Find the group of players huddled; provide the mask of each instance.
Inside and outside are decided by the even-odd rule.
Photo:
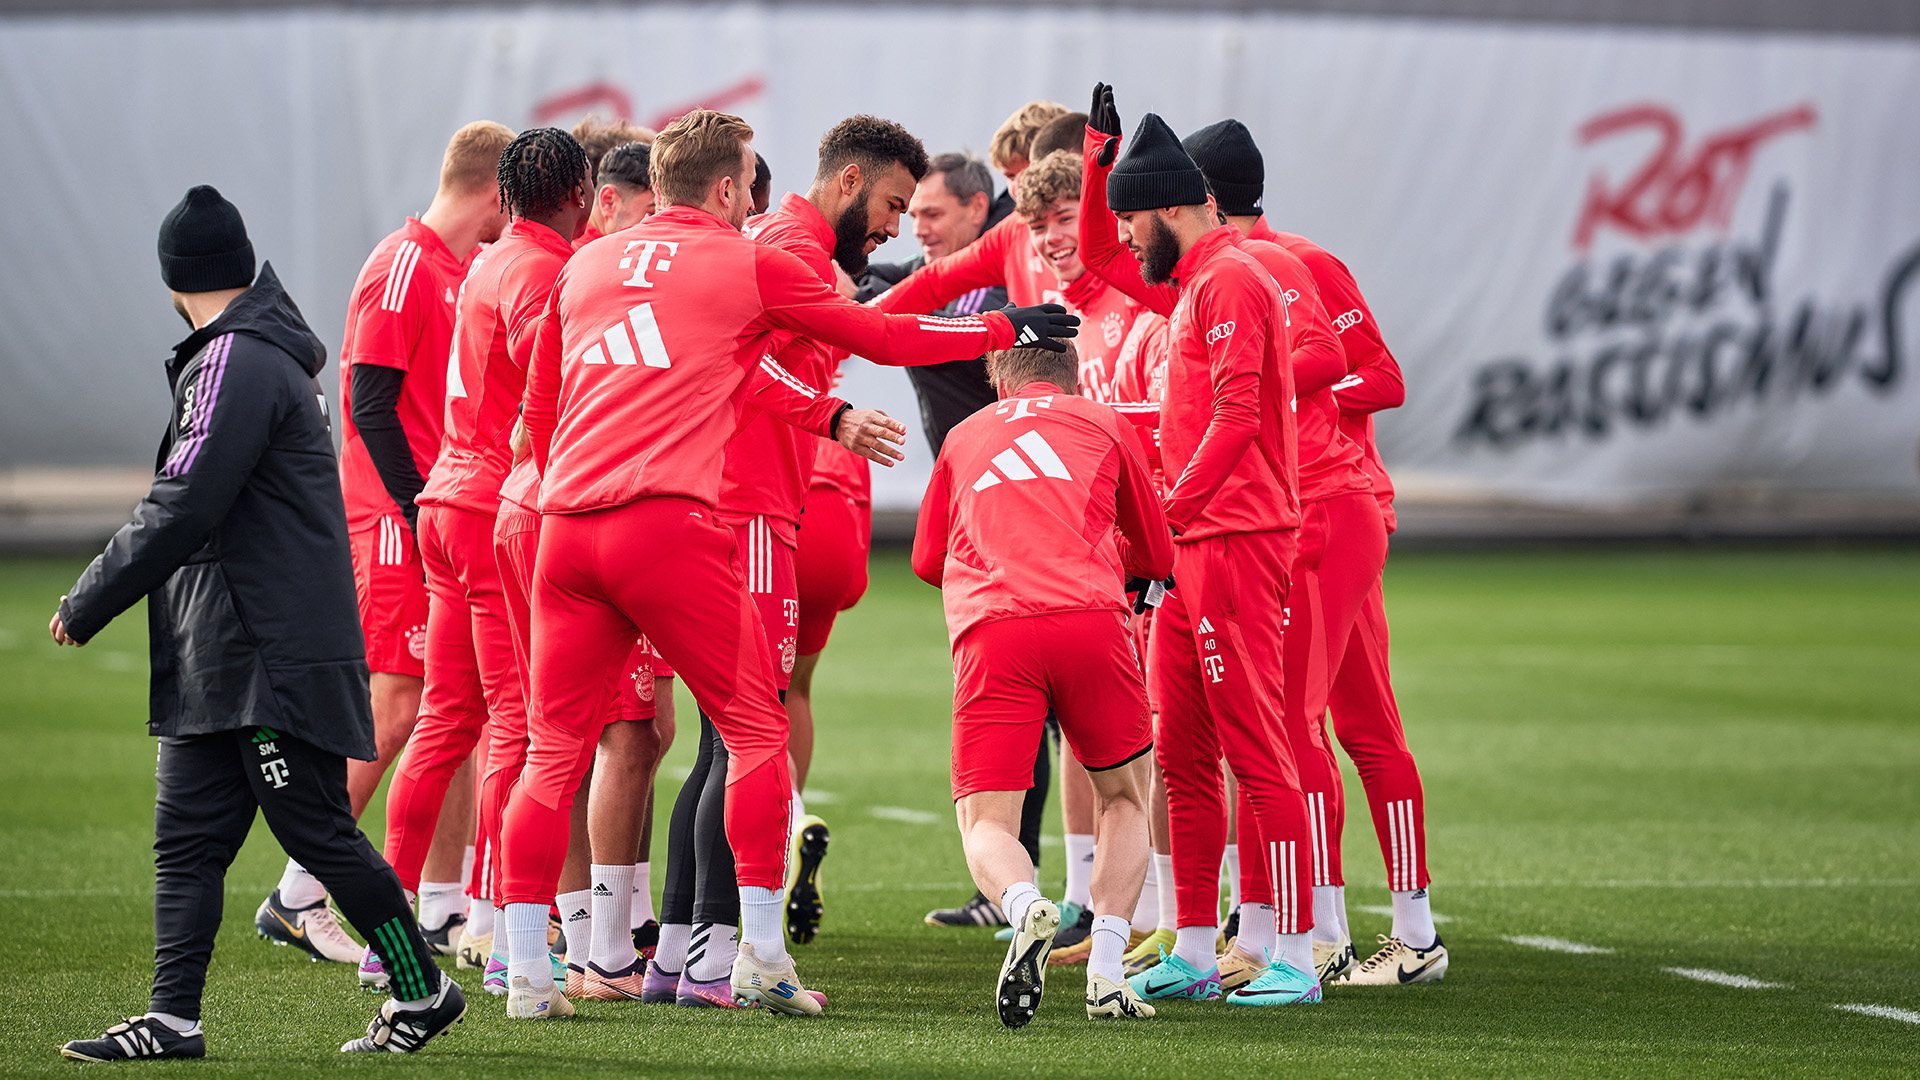
[[[569,131],[468,124],[452,138],[432,205],[376,246],[355,283],[341,357],[342,475],[379,757],[348,766],[356,816],[394,761],[384,854],[412,898],[428,946],[476,968],[515,1020],[569,1017],[578,998],[821,1014],[827,995],[805,987],[786,947],[819,933],[828,827],[801,803],[814,740],[809,684],[834,620],[866,591],[871,463],[900,460],[905,425],[832,395],[848,355],[909,369],[937,461],[915,533],[914,571],[943,590],[954,655],[953,793],[976,896],[928,923],[1006,927],[995,1006],[1010,1028],[1032,1019],[1050,966],[1086,964],[1088,1016],[1150,1018],[1156,998],[1219,999],[1250,1007],[1321,1001],[1323,983],[1390,985],[1439,980],[1448,962],[1428,908],[1423,793],[1391,692],[1380,581],[1394,512],[1370,417],[1402,401],[1401,376],[1349,271],[1335,256],[1262,216],[1262,156],[1244,125],[1225,119],[1181,139],[1150,113],[1124,147],[1110,87],[1097,86],[1087,114],[1042,101],[1017,109],[990,144],[1008,191],[996,200],[986,163],[961,153],[934,156],[898,123],[856,115],[825,133],[811,187],[770,207],[770,176],[740,118],[701,109],[659,132],[590,118]],[[1347,931],[1342,869],[1343,787],[1325,720],[1363,778],[1392,893],[1393,932],[1362,962]],[[294,862],[255,917],[261,935],[358,968],[362,984],[389,987],[395,956],[342,930],[319,880]],[[700,705],[698,759],[672,810],[658,912],[651,866],[654,774],[674,735],[673,678]],[[1052,731],[1058,735],[1068,879],[1058,905],[1035,885]],[[396,1046],[414,1049],[452,1022],[443,1012],[382,1010]],[[908,213],[926,256],[904,265],[867,264]]]

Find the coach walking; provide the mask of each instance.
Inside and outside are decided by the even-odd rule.
[[[283,848],[322,881],[392,974],[393,1000],[383,1003],[366,1034],[342,1050],[411,1052],[459,1019],[466,1009],[458,986],[435,967],[395,875],[354,824],[346,787],[346,757],[374,757],[367,670],[349,559],[348,536],[324,398],[316,380],[326,353],[268,264],[255,276],[254,253],[238,210],[210,186],[193,187],[161,224],[158,256],[175,308],[193,328],[166,365],[174,406],[149,493],[60,604],[49,630],[59,644],[82,645],[143,596],[149,600],[151,681],[149,729],[160,739],[156,816],[155,972],[150,1009],[93,1039],[66,1043],[62,1055],[86,1061],[203,1056],[200,999],[222,911],[224,876],[260,809]]]

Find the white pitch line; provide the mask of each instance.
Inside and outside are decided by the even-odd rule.
[[[1355,910],[1377,915],[1389,917],[1393,916],[1393,910],[1390,906],[1380,905],[1355,905]],[[1436,913],[1431,913],[1431,920],[1437,924],[1443,924],[1455,921],[1453,916]]]
[[[874,806],[869,809],[870,816],[879,819],[919,825],[932,825],[940,823],[943,819],[940,815],[921,810],[891,806]]]
[[[1674,967],[1664,967],[1663,971],[1691,980],[1733,988],[1753,990],[1774,989],[1791,989],[1788,984],[1766,981],[1742,975],[1709,969]]]
[[[1504,940],[1517,945],[1551,951],[1574,954],[1591,955],[1611,954],[1614,950],[1610,948],[1586,944],[1553,937],[1530,935],[1507,935]]]
[[[1833,1009],[1877,1018],[1894,1020],[1920,1025],[1920,1011],[1916,1011],[1881,1005],[1851,1003],[1849,1004],[1834,1004]]]
[[[1608,879],[1583,881],[1570,879],[1528,879],[1481,881],[1446,881],[1446,888],[1570,888],[1583,889],[1606,888],[1751,889],[1832,888],[1920,888],[1920,878],[1814,878],[1807,879],[1714,879],[1693,881],[1664,879]]]

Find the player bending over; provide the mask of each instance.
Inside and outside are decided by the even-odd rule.
[[[1001,971],[996,1000],[1002,1023],[1017,1029],[1032,1019],[1042,994],[1047,958],[1061,912],[1034,885],[1035,866],[1015,836],[1049,709],[1091,778],[1095,792],[1092,941],[1085,1001],[1089,1017],[1151,1017],[1153,1013],[1123,978],[1121,961],[1147,864],[1147,754],[1153,742],[1139,659],[1128,627],[1127,578],[1164,579],[1173,570],[1173,546],[1138,439],[1116,412],[1076,395],[1077,359],[1073,353],[1024,348],[990,354],[988,370],[1003,401],[956,426],[941,450],[919,516],[912,564],[919,577],[942,588],[955,663],[952,789],[969,869],[981,893],[995,898],[1016,930]]]

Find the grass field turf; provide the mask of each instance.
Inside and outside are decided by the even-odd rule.
[[[898,555],[879,555],[868,599],[841,621],[817,679],[820,733],[809,804],[833,824],[823,938],[796,951],[807,982],[831,994],[830,1016],[817,1021],[589,1002],[576,1022],[510,1025],[471,971],[459,974],[473,1008],[464,1024],[413,1058],[346,1059],[335,1048],[363,1027],[376,999],[353,989],[353,972],[255,941],[249,922],[284,859],[262,824],[234,866],[206,1003],[209,1061],[118,1067],[125,1072],[286,1077],[344,1068],[405,1076],[712,1075],[1046,1075],[1108,1077],[1339,1075],[1914,1075],[1920,1072],[1920,1024],[1835,1011],[1854,1002],[1920,1011],[1920,584],[1920,551],[1603,551],[1397,555],[1387,575],[1397,688],[1426,784],[1434,902],[1454,963],[1443,985],[1402,989],[1333,988],[1322,1006],[1260,1011],[1178,1002],[1144,1025],[1089,1024],[1080,1008],[1080,969],[1058,969],[1038,1020],[1020,1033],[999,1027],[989,997],[1001,950],[983,932],[927,928],[920,915],[969,893],[945,786],[949,667],[936,593],[912,579]],[[44,624],[79,561],[0,563],[0,966],[12,991],[0,1028],[0,1074],[30,1075],[96,1068],[60,1061],[54,1047],[144,1008],[151,955],[152,741],[145,734],[144,617],[130,612],[85,650],[55,649]],[[1383,872],[1358,785],[1349,768],[1348,897],[1363,956],[1387,925]],[[1747,991],[1667,974],[1668,967],[1712,969],[1787,986]],[[684,729],[663,776],[661,823],[694,748]],[[1509,936],[1553,937],[1613,951],[1576,955],[1513,944]],[[1062,852],[1054,836],[1041,882],[1057,897]]]

